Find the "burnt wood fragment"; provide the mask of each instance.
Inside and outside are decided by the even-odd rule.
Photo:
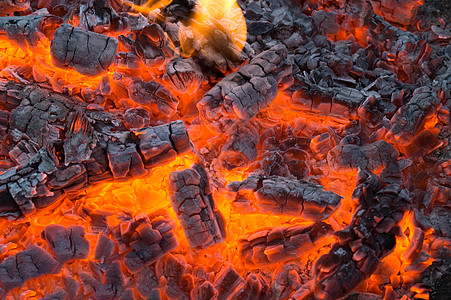
[[[166,37],[165,33],[162,29],[157,23],[153,23],[146,26],[137,32],[136,38],[135,45],[136,52],[140,58],[144,61],[145,65],[149,67],[159,67],[164,63],[166,59],[171,58],[172,54],[172,51],[168,45],[170,43]]]
[[[4,17],[0,17],[0,37],[5,37],[12,42],[16,44],[25,51],[29,49],[36,51],[42,50],[43,47],[47,47],[48,41],[51,40],[54,35],[55,30],[63,21],[62,19],[56,16],[50,15],[32,15],[24,16]]]
[[[45,249],[34,244],[21,251],[20,251],[13,256],[9,256],[0,263],[0,284],[1,288],[8,291],[21,286],[27,281],[31,279],[40,277],[42,275],[51,274],[57,270],[59,264]]]
[[[209,178],[204,168],[198,164],[194,164],[190,169],[171,173],[169,177],[169,188],[171,204],[179,219],[186,236],[191,247],[199,249],[203,249],[218,243],[222,242],[225,237],[225,221],[222,215],[219,211],[213,198],[210,188]]]
[[[427,86],[424,86],[416,89],[408,103],[399,108],[398,110],[391,120],[391,125],[390,130],[386,136],[388,140],[399,144],[405,146],[409,145],[413,140],[418,132],[424,128],[425,123],[436,115],[440,105],[440,101],[437,96],[436,92]]]
[[[404,25],[410,25],[414,21],[417,14],[419,8],[423,3],[422,1],[412,0],[369,0],[375,12],[376,13],[383,16],[387,21],[398,23]]]
[[[187,93],[191,95],[197,92],[204,80],[204,76],[199,67],[192,58],[188,58],[188,59],[176,57],[166,64],[166,72],[163,77],[166,81],[170,82],[172,87],[178,92],[183,94]]]
[[[166,280],[166,284],[164,288],[165,294],[171,299],[190,299],[191,290],[193,289],[193,280],[192,275],[187,273],[188,265],[184,256],[168,254],[157,262],[156,267],[157,274],[159,278],[164,278]]]
[[[24,11],[28,9],[30,5],[30,1],[28,0],[1,0],[0,3],[0,14],[1,16],[5,15],[9,15],[15,12],[17,12]]]
[[[309,226],[296,225],[287,227],[280,227],[266,228],[247,235],[239,239],[240,255],[245,262],[252,265],[264,265],[287,260],[295,258],[303,252],[313,248],[318,243],[320,243],[321,239],[333,232],[331,226],[323,222],[319,222]]]
[[[104,35],[87,31],[81,28],[72,26],[66,23],[60,26],[55,32],[51,44],[51,54],[55,65],[62,68],[69,67],[73,68],[81,74],[91,76],[97,76],[106,72],[115,59],[117,51],[118,43],[117,39]]]
[[[56,224],[52,224],[47,226],[41,233],[41,236],[47,243],[56,260],[62,264],[73,259],[83,259],[87,258],[90,249],[89,246],[89,241],[85,237],[84,227],[73,225],[67,228],[61,225]]]
[[[133,274],[138,272],[163,257],[164,255],[178,247],[178,243],[174,234],[173,230],[175,226],[174,222],[164,215],[151,218],[146,215],[140,215],[134,219],[124,220],[118,226],[113,229],[114,236],[118,244],[119,255],[126,252],[123,261],[129,272]]]
[[[245,123],[272,102],[276,96],[278,91],[278,84],[291,73],[291,64],[285,46],[281,45],[277,45],[272,48],[259,54],[252,59],[249,64],[243,66],[235,72],[225,77],[214,87],[210,91],[206,93],[202,99],[197,105],[199,112],[199,116],[202,122],[218,133],[223,133],[229,130],[233,123]]]
[[[251,174],[247,179],[241,182],[232,182],[226,187],[231,191],[236,193],[233,204],[236,209],[244,211],[253,211],[298,216],[314,221],[323,220],[330,216],[336,210],[340,204],[342,197],[330,191],[326,191],[319,185],[285,177],[273,176],[267,177],[255,174]]]
[[[327,155],[328,164],[333,170],[348,169],[355,169],[360,168],[370,170],[375,170],[385,165],[390,162],[397,160],[399,154],[392,145],[383,140],[380,140],[373,143],[361,145],[351,144],[341,144],[336,146],[329,151]]]
[[[375,194],[372,205],[362,205],[356,212],[350,225],[343,230],[335,233],[339,242],[333,245],[330,252],[320,257],[317,261],[314,268],[315,274],[315,297],[323,299],[334,299],[342,297],[353,290],[361,281],[371,276],[377,268],[381,260],[393,250],[396,244],[396,224],[403,218],[404,212],[410,209],[411,199],[408,192],[395,184],[385,186]]]
[[[218,274],[217,274],[213,283],[214,288],[218,291],[218,300],[232,299],[245,285],[245,280],[234,270],[232,266],[224,266]]]

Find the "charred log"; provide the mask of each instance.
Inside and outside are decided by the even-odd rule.
[[[210,188],[209,178],[204,168],[199,165],[195,164],[191,168],[183,171],[177,171],[170,174],[169,181],[170,197],[173,209],[176,213],[179,220],[180,220],[186,236],[191,247],[199,249],[206,248],[218,243],[222,242],[225,237],[225,221],[222,215],[219,211],[213,198]]]
[[[250,176],[242,182],[232,182],[226,187],[236,194],[233,205],[240,210],[245,211],[257,211],[267,213],[284,214],[298,216],[311,220],[323,220],[330,216],[337,208],[340,204],[341,200],[341,196],[329,191],[325,191],[321,186],[303,181],[275,176],[267,177],[255,174]]]
[[[240,250],[240,255],[245,262],[252,265],[264,265],[296,258],[300,254],[313,248],[326,236],[332,233],[332,228],[326,223],[320,222],[309,226],[298,225],[286,227],[278,227],[259,230],[244,237],[239,240]]]

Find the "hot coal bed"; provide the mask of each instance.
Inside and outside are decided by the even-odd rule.
[[[0,0],[0,299],[353,299],[451,299],[451,35],[450,4],[446,1],[396,0],[238,0],[156,0],[152,1],[90,0]]]

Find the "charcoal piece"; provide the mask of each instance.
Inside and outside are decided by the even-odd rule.
[[[355,169],[360,168],[370,170],[376,170],[390,162],[396,161],[398,157],[398,153],[392,145],[383,140],[380,140],[370,144],[365,144],[361,146],[353,144],[341,144],[336,146],[329,151],[327,155],[327,160],[329,165],[332,169],[337,171],[344,168],[347,169]]]
[[[271,288],[273,297],[280,299],[288,298],[295,291],[299,289],[302,285],[302,280],[299,275],[303,272],[298,265],[294,264],[283,264],[275,271],[274,278],[272,281]]]
[[[41,237],[46,241],[48,246],[55,257],[56,260],[62,264],[73,259],[82,259],[87,258],[90,248],[89,241],[85,237],[84,227],[73,225],[67,228],[61,225],[52,224],[45,227],[45,228],[41,233]]]
[[[178,104],[178,100],[172,95],[171,91],[159,83],[154,81],[145,82],[140,80],[133,80],[130,85],[128,89],[129,96],[134,102],[143,107],[149,110],[152,114],[156,115],[160,114],[167,117],[170,117],[176,113]]]
[[[184,123],[181,121],[176,121],[165,125],[158,126],[142,129],[138,131],[139,147],[146,168],[149,168],[163,164],[174,159],[179,155],[187,152],[190,150],[191,144]]]
[[[279,44],[268,50],[261,53],[253,58],[249,64],[243,66],[235,72],[222,79],[218,84],[205,94],[201,101],[197,105],[201,121],[218,133],[223,133],[229,130],[232,125],[238,123],[245,123],[272,102],[276,96],[278,91],[278,84],[291,73],[291,64],[285,46]]]
[[[91,76],[97,76],[105,73],[113,62],[116,56],[118,44],[117,39],[85,30],[81,28],[72,26],[65,23],[56,30],[53,37],[51,45],[51,54],[55,65],[62,68],[69,67],[73,68],[81,74]]]
[[[142,269],[142,270],[135,274],[136,282],[136,288],[139,293],[143,298],[148,299],[152,295],[152,291],[160,286],[160,278],[158,277],[157,276],[154,265],[149,265]]]
[[[336,34],[339,32],[340,28],[339,24],[337,22],[337,13],[333,11],[326,12],[325,10],[315,10],[312,14],[312,18],[316,26],[321,34]]]
[[[422,251],[423,247],[424,237],[425,239],[425,233],[421,228],[417,227],[415,227],[415,229],[412,235],[409,246],[408,247],[405,251],[402,258],[404,260],[411,263],[415,261],[420,255]]]
[[[23,250],[18,252],[13,256],[9,256],[0,263],[0,284],[3,289],[8,291],[21,286],[30,279],[37,278],[42,275],[55,273],[59,264],[44,248],[43,248],[34,244]]]
[[[227,140],[221,149],[220,154],[218,158],[222,165],[225,169],[230,170],[241,167],[245,167],[254,161],[257,157],[258,152],[257,145],[259,141],[259,135],[258,131],[255,127],[250,124],[237,128],[233,133]]]
[[[230,266],[224,266],[221,270],[215,277],[213,284],[214,288],[218,291],[218,300],[231,299],[243,288],[245,284],[245,280]]]
[[[169,298],[174,299],[189,299],[190,294],[193,287],[193,280],[191,274],[186,274],[187,272],[188,265],[184,256],[178,255],[176,256],[169,254],[157,262],[156,266],[157,276],[160,278],[164,277],[166,281],[166,284],[164,288],[165,293]]]
[[[193,299],[204,300],[216,299],[216,298],[218,294],[216,289],[211,282],[207,281],[204,281],[204,282],[194,287],[193,291],[192,292],[192,297]]]
[[[126,29],[130,29],[130,25],[127,18],[121,18],[111,6],[110,1],[103,0],[99,1],[90,0],[86,3],[79,6],[79,13],[80,19],[78,27],[91,31],[99,33],[107,32],[111,31],[118,32],[122,31]]]
[[[429,130],[424,130],[416,135],[412,141],[409,145],[404,147],[400,146],[400,151],[408,157],[412,159],[416,158],[423,157],[428,154],[441,147],[443,143],[440,139]]]
[[[69,294],[69,297],[71,297],[75,298],[79,293],[81,289],[81,283],[77,280],[74,278],[70,276],[62,276],[62,280],[65,291]]]
[[[69,295],[66,291],[60,288],[59,287],[56,291],[50,294],[49,294],[42,298],[39,299],[41,300],[66,300]]]
[[[254,265],[261,265],[270,264],[295,258],[303,252],[313,248],[326,236],[333,232],[331,226],[323,222],[319,222],[309,226],[296,225],[287,227],[280,227],[266,228],[249,234],[239,239],[238,243],[240,248],[240,255],[247,264]]]
[[[170,82],[172,87],[178,92],[182,94],[187,94],[191,95],[198,91],[201,85],[204,80],[204,76],[199,67],[191,58],[186,59],[177,57],[170,61],[166,66],[166,72],[163,77],[166,81]]]
[[[253,273],[250,273],[246,278],[246,283],[242,289],[235,295],[236,299],[243,300],[247,300],[256,299],[261,300],[268,299],[271,293],[269,285],[265,279],[261,275]]]
[[[68,189],[75,184],[78,185],[81,180],[82,184],[87,183],[86,169],[84,165],[80,164],[72,165],[66,168],[60,168],[55,171],[49,178],[47,184],[48,187],[53,190],[64,189]]]
[[[104,275],[103,285],[102,283],[96,288],[95,295],[95,299],[117,299],[121,296],[124,291],[125,287],[125,279],[121,269],[121,263],[118,261],[114,261],[106,271]]]
[[[144,167],[142,159],[136,148],[136,145],[131,143],[127,144],[121,144],[113,142],[108,143],[107,152],[109,164],[111,170],[115,179],[122,178],[126,177],[129,174],[133,176],[141,176],[147,173]]]
[[[370,277],[378,267],[380,261],[392,251],[396,244],[396,225],[403,217],[404,212],[410,209],[412,199],[407,191],[395,184],[391,184],[378,191],[368,207],[360,207],[354,215],[351,224],[343,230],[335,233],[339,242],[333,245],[329,253],[322,256],[318,259],[314,267],[315,277],[315,286],[314,290],[315,298],[328,299],[336,299],[344,296],[350,292],[362,281]]]
[[[363,169],[359,169],[357,174],[356,183],[356,187],[351,195],[352,199],[358,203],[363,207],[368,207],[374,204],[373,202],[375,193],[379,191],[381,187],[381,181],[379,177],[373,173],[367,170]]]
[[[191,247],[198,249],[203,249],[222,242],[225,237],[225,222],[224,218],[218,209],[212,195],[210,188],[209,178],[204,168],[198,164],[194,164],[188,169],[171,173],[169,177],[169,189],[171,204],[179,219],[186,236]]]
[[[233,205],[237,207],[246,205],[251,206],[254,210],[265,213],[272,213],[299,216],[313,221],[323,220],[330,216],[338,207],[342,197],[330,191],[325,191],[321,186],[303,181],[284,177],[274,176],[267,177],[255,174],[251,174],[247,179],[241,182],[232,182],[226,187],[236,194]]]
[[[15,12],[23,11],[28,9],[30,5],[30,1],[28,0],[4,0],[0,1],[0,15],[9,15]]]
[[[20,47],[25,51],[29,48],[36,51],[41,50],[53,36],[55,30],[63,21],[62,19],[56,16],[50,15],[32,15],[24,16],[4,17],[0,17],[0,36],[6,36],[6,38]],[[4,3],[6,1],[1,1],[0,6]]]
[[[163,213],[155,212],[158,216],[150,218],[148,215],[141,215],[134,219],[124,221],[119,225],[113,229],[119,250],[119,254],[128,251],[125,255],[123,261],[129,272],[133,274],[138,272],[147,266],[155,262],[169,252],[177,248],[178,244],[173,231],[175,226],[174,222],[170,220],[168,216]]]
[[[315,155],[318,159],[322,159],[326,157],[328,152],[336,145],[334,138],[327,132],[326,132],[312,138],[310,144],[310,148]]]
[[[156,23],[153,23],[144,27],[137,33],[135,45],[137,53],[148,67],[157,67],[161,66],[164,62],[166,57],[170,57],[172,52],[168,45],[169,41],[168,41],[164,32],[160,26]]]
[[[104,234],[100,233],[98,237],[97,243],[96,245],[94,259],[99,261],[102,263],[108,263],[111,259],[115,248],[115,244],[114,241]]]
[[[426,122],[436,115],[440,105],[440,101],[438,98],[436,93],[429,86],[425,86],[416,89],[408,103],[399,108],[395,115],[391,118],[391,126],[389,131],[386,136],[389,141],[397,143],[400,145],[407,146],[412,142],[416,134],[423,129]]]
[[[125,126],[129,129],[133,128],[134,129],[140,129],[144,127],[148,127],[150,124],[150,116],[149,112],[145,109],[141,107],[136,107],[138,108],[131,108],[126,110],[124,114],[125,124]]]
[[[423,3],[422,1],[410,0],[388,0],[384,1],[380,0],[369,0],[376,14],[382,15],[386,20],[391,22],[398,23],[402,25],[410,25],[414,21],[417,14],[419,8]]]

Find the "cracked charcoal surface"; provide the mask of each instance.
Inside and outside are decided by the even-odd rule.
[[[81,28],[75,27],[65,23],[56,30],[52,40],[51,48],[51,52],[54,63],[60,67],[70,67],[82,74],[90,76],[97,76],[106,72],[115,59],[118,45],[117,39],[103,35],[87,31]]]
[[[206,93],[202,99],[197,105],[199,112],[199,116],[203,123],[213,129],[218,133],[222,133],[227,131],[233,123],[245,123],[272,102],[277,94],[278,89],[278,85],[291,71],[291,65],[287,56],[287,51],[284,45],[277,45],[253,58],[248,64],[243,66],[237,71],[225,77],[214,87],[210,91]]]
[[[2,217],[17,218],[23,215],[29,215],[63,198],[65,194],[71,191],[84,189],[91,183],[108,178],[123,178],[129,176],[141,176],[147,173],[147,169],[169,162],[181,154],[190,150],[190,142],[183,122],[177,121],[154,127],[140,128],[138,136],[126,129],[119,116],[100,110],[91,109],[77,98],[65,96],[34,86],[25,87],[17,83],[7,83],[2,87],[18,93],[12,93],[1,101],[5,108],[13,108],[10,114],[10,122],[6,137],[10,141],[4,152],[10,155],[11,160],[22,167],[14,166],[0,175],[0,192],[5,202],[0,209]],[[21,138],[25,136],[32,141],[29,147],[24,147]],[[64,141],[59,140],[62,135],[67,136]],[[56,148],[60,149],[62,143],[62,151],[57,153]],[[21,99],[21,104],[17,106],[17,99]]]
[[[288,260],[296,257],[304,252],[313,248],[316,242],[320,242],[323,237],[333,233],[332,227],[325,223],[320,222],[309,226],[298,225],[286,227],[278,227],[256,231],[247,235],[239,240],[240,254],[244,261],[252,265],[263,265]]]
[[[334,299],[344,296],[355,288],[360,282],[373,274],[381,260],[392,251],[396,244],[396,224],[402,219],[405,212],[409,210],[412,200],[407,191],[396,184],[391,184],[381,189],[375,194],[371,205],[364,205],[356,211],[351,224],[343,230],[335,233],[339,242],[333,245],[330,252],[319,258],[315,265],[315,296],[324,299]]]
[[[236,193],[233,206],[240,211],[249,212],[256,211],[264,213],[273,213],[277,214],[298,216],[312,221],[323,220],[330,216],[339,207],[342,197],[330,191],[326,191],[319,185],[279,176],[273,176],[267,177],[255,174],[251,174],[247,179],[241,182],[232,182],[226,187],[231,191]]]
[[[179,219],[186,236],[191,247],[198,249],[203,249],[223,241],[225,237],[225,220],[221,213],[218,209],[211,193],[209,179],[205,170],[202,166],[195,164],[189,169],[171,173],[169,177],[169,188],[171,204]]]

